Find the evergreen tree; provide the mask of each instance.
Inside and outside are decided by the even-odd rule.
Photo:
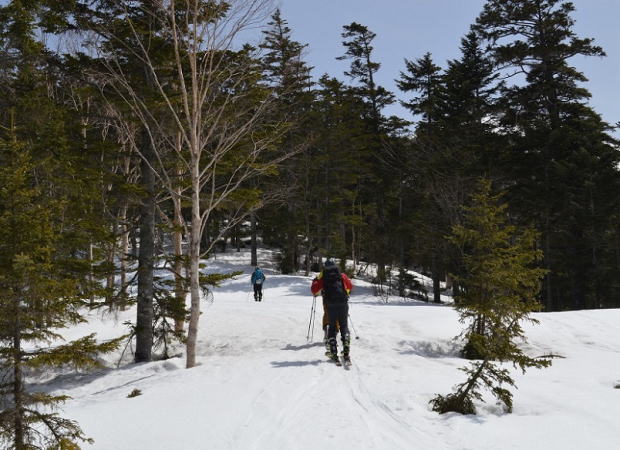
[[[512,147],[505,164],[507,176],[516,181],[510,191],[511,207],[525,220],[535,220],[542,233],[542,247],[545,253],[544,265],[548,270],[543,292],[546,309],[598,307],[601,301],[589,299],[589,292],[600,289],[591,284],[595,277],[596,267],[589,255],[596,254],[605,231],[592,225],[600,216],[605,200],[598,204],[595,199],[603,199],[602,189],[608,198],[618,199],[616,145],[606,134],[607,127],[585,103],[591,94],[580,83],[587,81],[585,76],[568,63],[573,56],[604,56],[604,51],[589,38],[580,38],[574,33],[573,4],[562,0],[488,0],[474,27],[487,41],[496,66],[507,71],[509,75],[522,75],[525,82],[507,87],[502,91],[501,123],[506,131],[511,133]],[[597,260],[596,264],[611,267],[616,264],[610,260]],[[603,188],[603,180],[612,181],[613,190]],[[589,143],[580,138],[585,134],[590,136]]]
[[[498,88],[497,80],[499,76],[496,71],[493,62],[483,49],[480,37],[475,32],[471,31],[461,39],[460,47],[461,55],[460,59],[448,61],[448,66],[442,78],[442,84],[438,96],[441,121],[447,126],[451,125],[464,127],[462,132],[479,134],[483,131],[488,134],[492,126],[491,120]],[[467,137],[470,142],[475,139]]]
[[[0,399],[2,406],[0,417],[0,441],[4,448],[75,448],[78,442],[88,440],[75,422],[63,418],[54,410],[68,398],[34,391],[27,384],[28,370],[69,365],[82,368],[98,366],[97,353],[115,349],[119,342],[97,343],[93,334],[66,344],[57,344],[62,337],[57,330],[83,321],[82,312],[94,294],[100,291],[94,262],[85,250],[88,243],[105,245],[107,223],[103,215],[87,214],[101,187],[89,165],[90,160],[75,132],[74,117],[56,94],[59,82],[53,64],[55,57],[35,37],[35,29],[47,27],[49,16],[41,15],[40,3],[14,1],[0,9],[0,40],[3,44],[1,57],[10,56],[2,70],[6,83],[2,88],[11,93],[10,97],[2,97],[0,123]]]
[[[0,184],[4,187],[0,192],[0,329],[0,369],[1,373],[0,396],[3,407],[0,416],[0,439],[8,448],[23,449],[37,446],[69,448],[79,441],[89,441],[82,433],[76,422],[61,417],[53,410],[69,397],[29,391],[25,384],[28,369],[69,365],[78,368],[98,367],[97,354],[117,349],[119,342],[97,343],[93,334],[63,345],[45,346],[61,337],[55,330],[84,321],[80,311],[86,305],[91,293],[86,280],[89,270],[88,261],[72,257],[65,246],[71,238],[70,233],[62,232],[62,213],[68,209],[62,198],[50,198],[45,189],[36,182],[40,168],[33,162],[26,145],[15,140],[2,140],[0,144]]]
[[[267,52],[263,57],[264,73],[265,79],[274,89],[280,98],[283,107],[288,106],[288,114],[296,114],[294,106],[298,106],[301,100],[306,100],[310,95],[309,91],[313,84],[310,73],[311,69],[303,59],[303,51],[307,46],[291,39],[292,31],[288,26],[288,22],[283,18],[279,9],[273,14],[268,25],[270,29],[263,31],[264,39],[259,47]]]
[[[453,411],[468,414],[475,414],[474,400],[482,400],[480,388],[488,388],[505,407],[508,412],[512,412],[512,395],[508,388],[516,386],[508,369],[501,366],[501,362],[509,362],[523,371],[530,367],[546,367],[551,363],[547,360],[527,356],[517,344],[525,340],[522,322],[537,322],[530,314],[541,307],[537,299],[544,270],[534,266],[541,257],[541,251],[535,249],[537,234],[533,229],[519,229],[507,222],[507,205],[499,203],[500,196],[491,194],[491,182],[482,179],[478,191],[472,196],[472,205],[466,208],[464,225],[454,227],[451,240],[462,252],[463,273],[458,280],[462,289],[455,299],[461,322],[467,323],[468,327],[464,333],[468,348],[481,360],[462,370],[468,375],[468,380],[456,386],[456,391],[446,396],[439,395],[430,401],[434,410],[441,413]]]
[[[407,158],[411,178],[417,179],[420,183],[422,199],[418,198],[418,206],[426,205],[427,214],[418,217],[425,223],[418,224],[418,229],[427,231],[421,236],[421,263],[430,269],[433,282],[433,294],[434,302],[440,303],[440,282],[443,277],[443,257],[446,253],[443,238],[445,231],[446,218],[442,215],[440,206],[436,200],[441,197],[436,181],[443,182],[443,177],[434,175],[443,171],[445,161],[435,164],[446,145],[442,142],[441,129],[436,123],[440,117],[440,95],[442,88],[442,69],[434,64],[430,53],[426,53],[423,57],[415,61],[405,60],[407,73],[401,72],[397,85],[404,92],[416,92],[420,94],[407,102],[400,102],[415,115],[422,116],[416,127],[415,144],[410,146],[411,152]]]
[[[419,95],[408,101],[401,102],[403,106],[410,110],[412,114],[421,116],[421,120],[418,127],[429,129],[438,116],[438,109],[442,79],[441,75],[442,69],[433,62],[431,53],[426,53],[422,58],[412,61],[405,59],[405,63],[407,72],[401,72],[397,85],[402,92],[418,92]]]
[[[381,66],[374,58],[372,42],[376,38],[376,34],[363,25],[353,22],[343,27],[343,45],[346,49],[345,54],[336,59],[350,61],[350,69],[344,73],[357,83],[352,89],[364,106],[362,117],[365,123],[365,139],[367,143],[367,149],[362,156],[365,161],[364,166],[373,167],[371,172],[363,174],[365,181],[359,185],[358,196],[363,202],[372,206],[366,210],[368,253],[368,258],[378,264],[377,281],[382,284],[386,279],[386,264],[390,264],[394,254],[391,250],[388,237],[389,231],[388,215],[391,206],[388,201],[390,192],[395,181],[390,167],[386,162],[388,158],[389,134],[398,134],[407,123],[395,118],[386,118],[382,113],[383,108],[395,102],[394,95],[375,82],[375,75]]]
[[[360,253],[368,253],[371,249],[364,237],[366,228],[363,222],[364,217],[372,214],[370,199],[363,194],[362,187],[372,174],[372,167],[364,156],[368,151],[368,143],[366,139],[366,123],[363,117],[365,105],[354,92],[340,81],[325,75],[319,80],[319,87],[313,113],[313,126],[320,131],[314,144],[311,165],[312,169],[311,176],[312,193],[310,213],[313,219],[313,240],[324,255],[336,255],[345,261],[347,256],[354,261],[358,260]]]
[[[282,250],[280,268],[283,273],[295,272],[299,269],[300,243],[299,237],[305,235],[309,226],[306,212],[309,207],[308,202],[309,179],[308,172],[310,167],[308,163],[310,141],[314,138],[310,128],[309,117],[314,94],[312,90],[311,69],[303,59],[302,52],[306,46],[291,39],[292,31],[277,9],[269,23],[270,28],[264,32],[264,40],[259,47],[266,51],[263,59],[263,72],[265,79],[277,97],[277,105],[274,109],[274,121],[281,121],[287,123],[287,130],[279,144],[283,153],[294,153],[294,155],[281,165],[276,176],[271,176],[264,179],[262,184],[279,199],[271,205],[266,205],[259,214],[267,242],[278,243]],[[307,260],[310,246],[307,242],[305,251]]]
[[[337,59],[342,60],[351,60],[350,71],[345,71],[345,75],[358,82],[356,90],[361,98],[365,100],[368,110],[368,117],[375,132],[378,132],[384,121],[381,112],[384,107],[395,102],[394,95],[383,87],[377,84],[375,80],[375,74],[381,67],[380,63],[373,60],[373,49],[372,42],[375,38],[376,34],[363,25],[353,22],[351,24],[343,26],[343,44],[346,49],[345,54]]]

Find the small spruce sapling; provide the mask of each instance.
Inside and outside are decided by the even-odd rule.
[[[512,412],[512,393],[506,388],[516,387],[508,369],[502,366],[501,362],[509,362],[524,372],[529,367],[540,368],[550,366],[549,358],[532,358],[524,354],[516,343],[525,341],[522,322],[538,323],[529,313],[540,309],[537,297],[545,271],[535,266],[542,256],[540,250],[535,249],[537,233],[530,228],[520,229],[507,223],[506,204],[500,204],[500,195],[492,195],[490,180],[481,180],[477,191],[472,197],[472,205],[465,209],[464,225],[454,227],[450,240],[461,249],[463,273],[457,279],[461,287],[456,299],[456,308],[460,316],[460,322],[470,324],[463,334],[469,348],[479,356],[479,361],[474,362],[470,367],[461,368],[468,376],[466,381],[456,386],[455,392],[444,396],[438,395],[430,401],[433,410],[440,413],[457,412],[464,414],[475,414],[474,401],[483,401],[481,389],[488,388],[508,412]]]

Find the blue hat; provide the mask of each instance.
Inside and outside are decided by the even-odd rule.
[[[330,267],[335,265],[335,262],[330,258],[328,258],[324,263],[324,267]]]

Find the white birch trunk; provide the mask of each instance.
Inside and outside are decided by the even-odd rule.
[[[192,208],[189,249],[190,259],[190,295],[191,299],[190,314],[186,347],[186,368],[193,368],[196,364],[196,349],[198,326],[200,311],[200,302],[199,263],[200,255],[201,231],[200,188],[199,165],[197,163],[192,165],[191,169],[192,185]]]

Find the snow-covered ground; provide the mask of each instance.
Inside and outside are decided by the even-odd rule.
[[[370,284],[356,280],[349,308],[354,329],[352,351],[353,366],[349,372],[325,360],[320,323],[322,308],[318,303],[313,343],[306,340],[313,299],[309,291],[311,277],[276,275],[270,268],[268,251],[260,254],[266,275],[263,303],[252,301],[248,252],[228,253],[209,263],[209,270],[244,270],[246,274],[216,289],[212,303],[204,302],[199,338],[199,366],[187,371],[182,357],[145,364],[129,364],[83,375],[66,374],[46,384],[47,389],[72,396],[60,414],[78,421],[97,449],[151,450],[160,449],[260,450],[437,449],[579,449],[620,449],[620,389],[614,388],[620,381],[620,310],[610,310],[539,314],[540,326],[526,327],[530,340],[526,351],[531,355],[556,354],[552,368],[530,371],[523,376],[515,370],[514,413],[505,415],[492,401],[478,406],[478,416],[439,415],[429,410],[428,401],[437,393],[446,394],[466,376],[456,369],[468,363],[457,356],[458,348],[451,338],[461,331],[456,314],[450,307],[396,299],[387,304],[373,296]],[[93,313],[91,322],[69,330],[71,339],[97,330],[99,338],[109,338],[124,333],[123,321],[135,318],[132,310],[113,317]],[[126,396],[136,388],[143,394],[132,398]],[[118,354],[106,357],[112,368]]]

